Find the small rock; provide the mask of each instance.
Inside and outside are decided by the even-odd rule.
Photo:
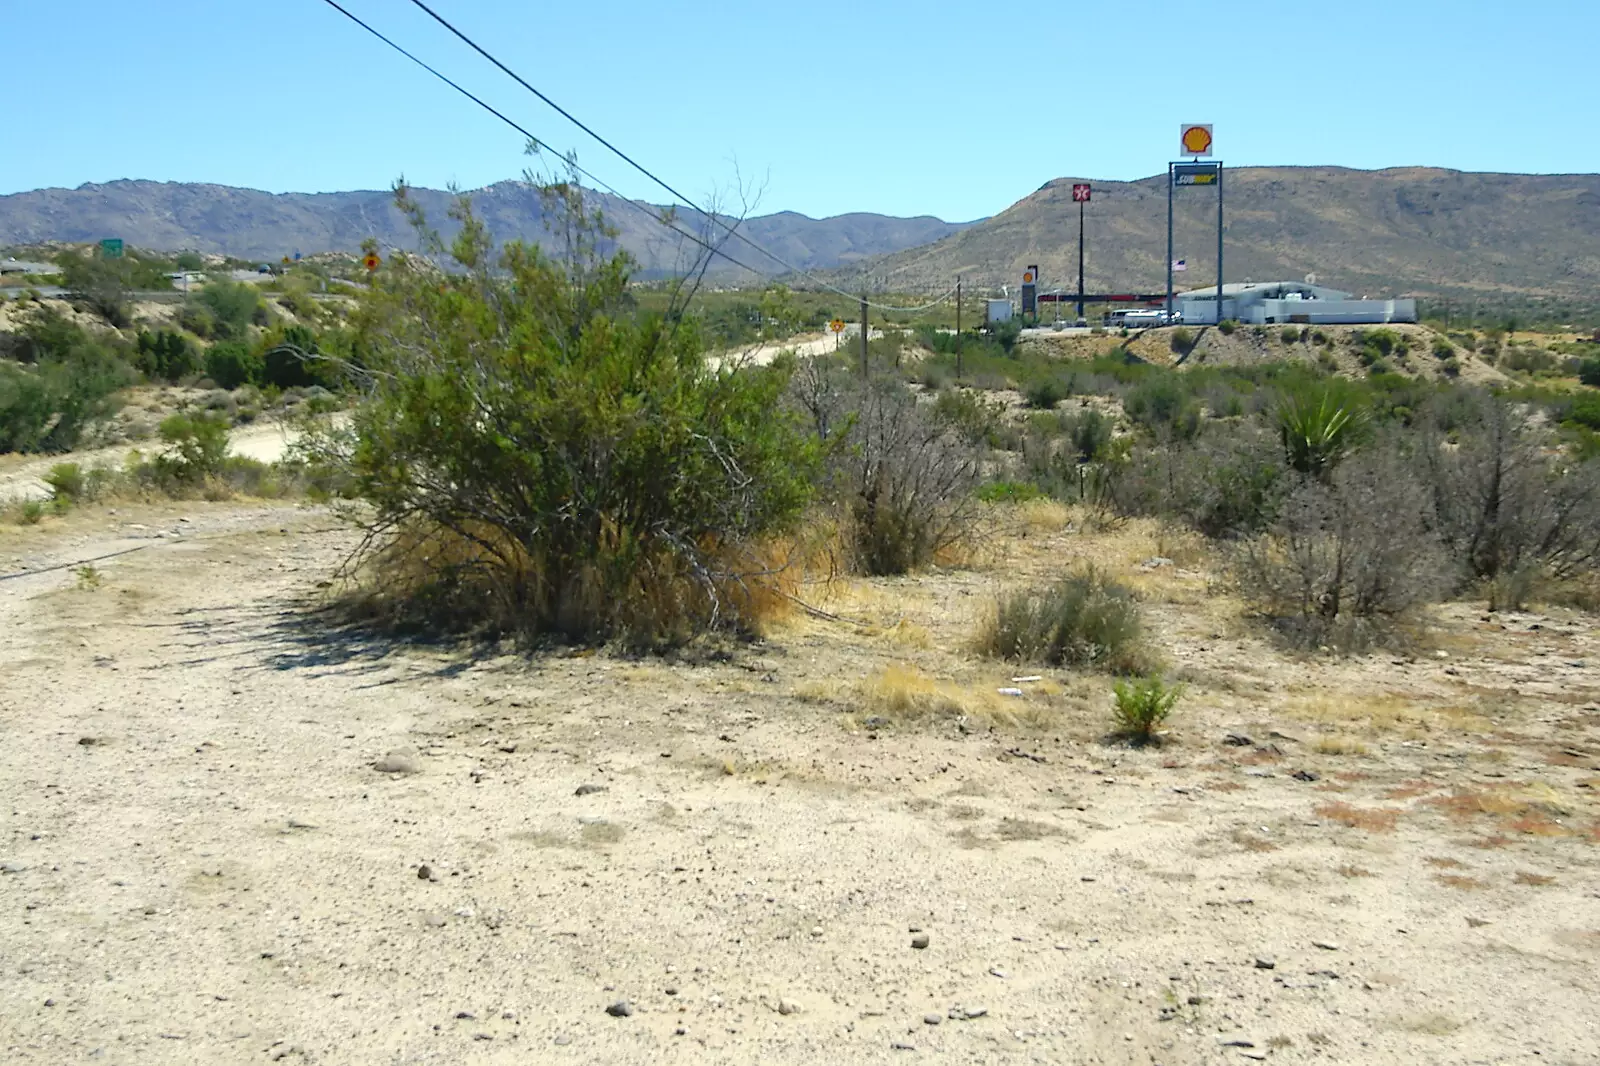
[[[83,736],[78,741],[78,745],[87,747],[90,746],[95,746],[101,743],[100,739],[90,736]]]
[[[44,1007],[54,1007],[56,1002],[53,998],[47,998],[44,1002]]]
[[[935,1026],[940,1025],[943,1019],[938,1013],[930,1013],[924,1015],[923,1020],[926,1025]]]
[[[456,1012],[455,1018],[459,1020],[476,1020],[476,1016],[471,1012],[465,1010]]]
[[[869,730],[880,730],[887,729],[891,724],[890,720],[883,716],[877,715],[873,715],[866,718],[863,723],[864,727]]]
[[[559,1034],[554,1037],[553,1042],[556,1046],[568,1046],[571,1042],[571,1037],[565,1034]]]
[[[924,932],[913,936],[911,940],[911,948],[919,950],[926,949],[930,943],[930,936]]]
[[[777,1012],[782,1015],[786,1016],[801,1013],[803,1008],[797,1003],[793,1001],[785,999],[780,999],[777,1004]]]
[[[434,873],[428,864],[421,864],[417,870],[416,875],[420,880],[431,881],[435,879]]]
[[[1465,919],[1470,928],[1478,928],[1493,924],[1488,920],[1469,916]]]
[[[903,1042],[892,1042],[890,1046],[892,1050],[907,1051],[916,1051],[916,1047],[911,1044]]]
[[[1235,1037],[1219,1037],[1219,1044],[1224,1047],[1246,1048],[1244,1049],[1254,1048],[1254,1043],[1249,1040]]]
[[[1192,994],[1188,996],[1186,1001],[1189,1006],[1199,1006],[1203,1004],[1204,1000],[1200,995]]]
[[[436,913],[428,913],[423,916],[423,921],[426,926],[430,928],[442,928],[448,923],[445,917]]]
[[[499,745],[497,750],[502,753],[511,754],[516,752],[518,745],[513,743]]]
[[[1009,976],[1007,972],[997,967],[992,967],[988,971],[991,975],[1001,979],[1008,979]]]
[[[1339,945],[1335,942],[1324,940],[1312,940],[1313,946],[1323,950],[1332,951],[1336,951],[1340,950]]]
[[[1320,779],[1317,773],[1303,769],[1299,769],[1294,771],[1291,775],[1294,779],[1306,782],[1314,782]]]
[[[605,1008],[607,1014],[613,1017],[621,1018],[630,1016],[635,1012],[629,1001],[621,1000],[610,1005]]]
[[[1262,955],[1255,958],[1254,963],[1254,967],[1258,969],[1270,970],[1275,969],[1276,965],[1275,958],[1269,955]]]
[[[25,864],[12,861],[8,861],[0,864],[0,874],[19,874],[25,872],[28,868]]]
[[[371,767],[379,773],[406,775],[419,773],[421,768],[415,757],[403,752],[389,752],[374,762]]]
[[[588,783],[578,786],[575,792],[576,796],[585,796],[598,793],[607,792],[608,786],[599,784]]]
[[[663,990],[665,995],[670,996],[674,996],[678,995],[679,989],[675,986],[668,986]]]
[[[1223,743],[1228,746],[1245,747],[1254,745],[1252,738],[1242,734],[1230,733],[1225,736]]]
[[[814,937],[821,937],[824,932],[823,928],[820,926],[814,926],[810,931],[810,935]]]
[[[683,1036],[687,1035],[687,1029],[683,1027],[679,1027],[674,1030],[674,1036]]]
[[[988,1014],[987,1007],[968,1007],[963,1010],[964,1017],[969,1020],[972,1020],[984,1017]]]

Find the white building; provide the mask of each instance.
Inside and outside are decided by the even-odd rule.
[[[1415,299],[1368,300],[1352,298],[1351,294],[1301,282],[1255,282],[1223,285],[1222,318],[1249,324],[1375,324],[1418,321]],[[1175,306],[1185,324],[1213,324],[1218,323],[1216,286],[1177,293]]]

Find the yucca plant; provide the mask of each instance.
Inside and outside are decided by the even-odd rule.
[[[1288,396],[1277,410],[1277,419],[1287,461],[1290,467],[1303,474],[1318,477],[1325,477],[1355,446],[1365,425],[1364,415],[1347,401],[1336,399],[1330,389],[1317,396],[1302,394]]]

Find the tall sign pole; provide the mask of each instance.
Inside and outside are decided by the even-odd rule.
[[[1194,161],[1213,156],[1214,132],[1211,124],[1187,123],[1180,128],[1180,154],[1190,161],[1186,164],[1169,164],[1168,195],[1169,204],[1168,219],[1168,299],[1167,316],[1170,323],[1172,315],[1173,285],[1172,233],[1173,229],[1172,204],[1173,188],[1181,178],[1186,185],[1198,185],[1215,183],[1218,187],[1218,255],[1215,323],[1221,323],[1223,307],[1221,163],[1201,164]]]
[[[1166,300],[1165,309],[1167,321],[1171,321],[1173,312],[1174,292],[1174,278],[1173,273],[1174,257],[1174,236],[1173,213],[1174,178],[1173,164],[1169,162],[1167,183],[1167,241]]]
[[[1085,310],[1084,233],[1085,207],[1091,198],[1092,192],[1091,186],[1087,182],[1073,185],[1073,199],[1080,204],[1080,219],[1078,253],[1077,319],[1083,319]]]
[[[1220,325],[1224,317],[1223,310],[1224,275],[1223,266],[1223,164],[1218,160],[1217,167],[1218,204],[1217,229],[1217,278],[1216,282],[1217,304],[1216,324]]]

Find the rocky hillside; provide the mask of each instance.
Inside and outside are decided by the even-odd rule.
[[[136,247],[158,250],[191,250],[273,260],[297,250],[307,255],[327,251],[357,251],[365,238],[374,237],[387,246],[414,247],[414,236],[386,190],[309,194],[274,194],[228,186],[124,180],[72,189],[43,189],[0,197],[0,247],[51,241],[92,241],[115,236]],[[932,217],[899,218],[870,214],[852,214],[817,220],[790,211],[750,218],[742,228],[752,240],[794,265],[807,270],[836,267],[937,240],[964,228]],[[647,271],[671,270],[696,249],[618,198],[595,192],[590,196],[620,231],[620,243],[638,257]],[[475,204],[497,238],[538,239],[543,233],[538,189],[526,183],[507,181],[473,192]],[[450,193],[419,188],[414,192],[434,222],[444,224]],[[782,273],[781,266],[736,241],[727,249],[734,257],[763,272]],[[711,275],[723,281],[749,282],[749,274],[719,259]],[[691,213],[681,212],[680,227],[700,232]]]
[[[1240,168],[1226,171],[1226,263],[1228,280],[1298,280],[1315,273],[1318,283],[1357,293],[1447,296],[1460,306],[1546,296],[1570,300],[1600,299],[1600,175],[1513,175],[1415,168],[1368,171],[1322,168]],[[1045,288],[1076,290],[1078,209],[1070,187],[1083,178],[1059,178],[995,216],[928,246],[902,251],[864,265],[889,290],[942,288],[960,274],[976,285],[1017,284],[1025,265],[1040,264]],[[1166,265],[1166,195],[1164,175],[1132,182],[1096,182],[1088,210],[1086,286],[1092,291],[1164,291]],[[1178,192],[1175,253],[1190,269],[1177,277],[1180,288],[1210,284],[1215,276],[1215,193],[1191,189]]]

